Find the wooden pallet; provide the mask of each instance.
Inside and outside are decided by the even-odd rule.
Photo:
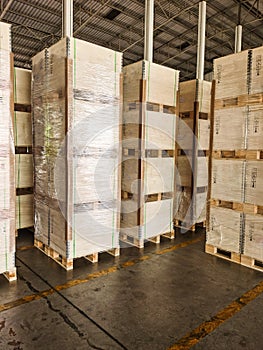
[[[17,280],[17,276],[16,269],[15,267],[12,271],[4,272],[3,274],[6,279],[10,282],[15,282]]]
[[[51,258],[68,271],[73,269],[73,259],[68,259],[64,257],[53,249],[39,240],[35,239],[34,242],[35,247],[39,249],[41,251],[46,255]]]
[[[263,262],[262,260],[258,260],[254,258],[241,254],[241,265],[263,272]]]
[[[176,228],[180,228],[185,230],[187,229],[189,231],[195,232],[197,227],[205,228],[206,226],[206,220],[195,224],[190,226],[187,225],[189,224],[185,222],[180,220],[176,220],[174,221],[174,225]]]
[[[261,150],[235,150],[231,151],[227,150],[217,150],[212,152],[212,157],[215,159],[237,159],[256,160],[262,160],[263,158],[263,151]]]
[[[35,239],[34,242],[35,247],[36,247],[46,255],[51,258],[68,271],[73,269],[73,259],[68,259],[64,257],[53,249],[39,240]],[[98,261],[99,252],[98,252],[82,257],[89,261],[93,263],[97,263]],[[104,251],[111,255],[115,257],[119,256],[120,254],[120,248],[114,248],[106,251]]]
[[[31,105],[29,104],[21,104],[15,103],[14,106],[14,110],[18,112],[24,112],[31,113]]]
[[[208,188],[208,186],[199,186],[201,187],[197,187],[196,190],[196,194],[204,193],[207,192]],[[189,186],[185,186],[177,185],[176,188],[177,191],[190,191],[191,189],[191,187]]]
[[[171,240],[175,238],[175,232],[173,229],[171,232],[167,232],[150,238],[145,239],[143,238],[139,239],[133,236],[121,233],[120,236],[120,241],[129,245],[134,246],[140,249],[143,248],[144,248],[145,241],[149,241],[156,244],[160,244],[161,238],[162,237],[167,238]]]
[[[263,206],[247,203],[242,203],[230,201],[226,201],[220,200],[211,199],[210,202],[210,206],[213,207],[220,207],[228,209],[230,209],[241,212],[243,213],[252,215],[257,214],[263,215]]]
[[[175,152],[174,150],[170,150],[152,149],[146,149],[145,152],[145,158],[170,158],[168,157],[174,158],[175,154]],[[128,157],[132,157],[141,158],[141,155],[138,149],[132,148],[122,148],[123,156]]]
[[[179,117],[182,119],[193,119],[195,115],[195,112],[193,111],[186,111],[182,112],[179,112]],[[209,118],[209,113],[201,112],[199,110],[199,114],[198,118],[204,120],[208,120]]]
[[[192,157],[192,152],[193,154],[192,150],[179,149],[181,148],[177,147],[177,148],[177,156],[187,156]],[[199,149],[198,150],[197,156],[200,157],[209,157],[209,153],[210,154],[209,150]]]
[[[176,114],[176,107],[162,104],[147,102],[146,103],[146,110],[149,111],[159,112],[163,113],[172,114]],[[125,111],[138,110],[142,104],[142,102],[138,101],[134,101],[130,102],[127,102],[125,105]]]
[[[144,201],[145,203],[159,201],[167,199],[172,199],[173,197],[173,193],[171,192],[161,192],[163,193],[159,193],[149,194],[144,196]],[[138,198],[137,194],[132,193],[122,190],[121,193],[121,198],[122,200],[126,200],[130,199],[137,200]]]
[[[228,251],[217,247],[209,244],[206,244],[205,247],[205,252],[212,255],[219,257],[223,259],[237,263],[241,264],[240,263],[241,259],[241,255],[239,253],[233,252]]]
[[[263,102],[263,93],[259,93],[255,94],[247,95],[247,94],[234,97],[228,98],[219,99],[215,100],[215,109],[229,108],[234,107],[243,107],[247,105],[252,105],[259,104]]]
[[[96,253],[91,254],[83,257],[85,258],[85,259],[93,263],[97,263],[98,262],[98,258],[99,254],[98,252]],[[111,255],[115,257],[119,256],[120,254],[120,248],[113,248],[113,249],[105,251],[106,252]]]

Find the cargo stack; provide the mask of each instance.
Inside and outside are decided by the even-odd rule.
[[[206,205],[208,182],[208,164],[210,125],[211,91],[211,82],[200,80],[193,80],[180,83],[179,88],[179,118],[177,126],[177,134],[176,138],[177,144],[177,160],[176,164],[177,168],[175,199],[175,226],[185,229],[190,229],[194,231],[197,224],[200,224],[205,227],[206,221]]]
[[[260,47],[215,60],[214,66],[215,86],[215,109],[213,121],[212,136],[211,171],[210,181],[211,187],[211,196],[209,208],[209,224],[207,232],[206,252],[210,253],[262,271],[263,261],[263,65],[263,47]]]
[[[32,228],[34,226],[33,211],[33,167],[32,144],[32,132],[31,109],[31,72],[32,71],[20,68],[15,68],[14,71],[14,128],[15,150],[16,166],[16,229]]]
[[[85,257],[93,262],[97,261],[99,252],[107,251],[115,256],[119,254],[120,194],[120,162],[121,158],[120,139],[121,128],[120,118],[122,54],[87,42],[71,38],[64,38],[56,44],[33,57],[33,127],[34,131],[33,148],[35,175],[35,245],[68,270],[73,268],[73,258]]]
[[[123,130],[123,153],[122,176],[122,203],[121,226],[121,241],[142,248],[146,239],[158,243],[161,235],[170,238],[174,238],[173,221],[173,202],[174,190],[176,113],[179,72],[170,68],[158,65],[144,60],[124,67],[124,85],[123,89],[124,103]]]
[[[4,23],[0,23],[0,177],[1,181],[0,186],[1,195],[0,204],[0,274],[4,274],[10,282],[16,279],[15,254],[15,161],[14,138],[13,128],[14,114],[13,83],[13,57],[11,51],[11,26]]]

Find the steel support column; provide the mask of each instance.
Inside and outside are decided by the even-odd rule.
[[[204,71],[205,51],[205,45],[206,25],[206,1],[201,1],[199,4],[199,11],[198,32],[198,36],[197,57],[196,78],[202,80],[204,79]]]

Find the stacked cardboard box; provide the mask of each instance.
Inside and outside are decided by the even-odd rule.
[[[263,254],[263,232],[262,228],[263,216],[263,116],[263,69],[262,65],[263,57],[263,47],[250,50],[215,60],[214,71],[216,80],[215,109],[213,123],[211,169],[211,192],[209,224],[207,235],[207,252],[220,255],[250,267],[262,270]]]
[[[35,244],[67,269],[73,269],[73,258],[86,257],[93,261],[98,261],[98,252],[107,251],[119,255],[120,179],[119,166],[121,154],[120,145],[120,115],[122,54],[81,40],[65,38],[37,55],[33,59],[33,127],[34,131],[33,148],[35,175]]]
[[[206,81],[196,80],[179,83],[179,116],[176,139],[177,143],[177,163],[176,161],[177,170],[175,198],[176,198],[175,213],[175,225],[181,227],[194,230],[197,223],[201,223],[205,224],[206,218],[206,205],[208,181],[208,154],[209,146],[210,124],[211,90],[211,83]]]
[[[1,181],[0,186],[1,195],[0,204],[0,274],[4,273],[7,278],[11,281],[16,279],[15,256],[15,165],[13,125],[13,78],[13,58],[11,52],[11,29],[8,24],[0,23],[0,177]]]
[[[159,243],[160,235],[165,235],[170,238],[174,238],[173,225],[174,166],[175,162],[175,141],[177,96],[179,72],[169,68],[145,61],[141,61],[124,67],[124,84],[123,91],[124,101],[123,132],[122,196],[121,240],[142,248],[145,240],[152,240]]]
[[[14,105],[15,109],[14,116],[14,131],[16,159],[16,230],[34,226],[33,213],[33,169],[32,146],[32,132],[31,109],[31,71],[19,68],[14,68]]]

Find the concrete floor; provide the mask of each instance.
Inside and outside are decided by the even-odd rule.
[[[74,262],[74,270],[68,273],[53,261],[35,248],[29,247],[25,250],[17,250],[18,282],[10,285],[1,274],[0,279],[0,349],[20,350],[35,349],[97,349],[161,350],[168,349],[180,339],[204,322],[209,320],[229,304],[254,287],[263,280],[263,273],[208,255],[204,253],[204,232],[200,230],[196,233],[177,234],[175,242],[163,239],[159,246],[148,242],[143,250],[132,248],[122,249],[120,258],[114,258],[106,254],[101,254],[99,263],[93,265],[84,259],[79,259]],[[261,294],[233,316],[216,328],[191,348],[209,350],[219,349],[236,350],[240,349],[257,350],[263,349],[263,334],[262,330],[263,314],[263,294]],[[22,231],[18,238],[18,248],[31,246],[33,242],[32,232]],[[180,347],[187,349],[191,347]]]

